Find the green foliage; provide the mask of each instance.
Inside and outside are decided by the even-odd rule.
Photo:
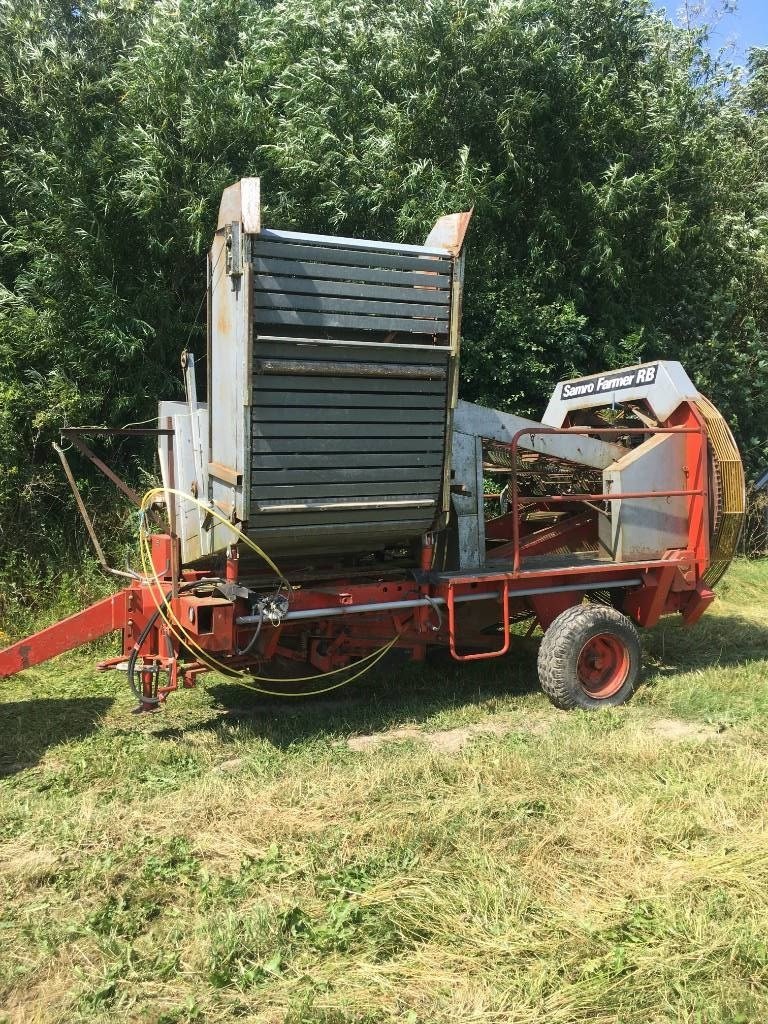
[[[23,547],[60,555],[74,510],[48,446],[63,423],[123,424],[153,416],[157,398],[178,394],[178,354],[188,340],[200,352],[204,259],[222,187],[244,174],[261,174],[268,224],[420,241],[441,213],[474,205],[476,213],[468,250],[463,377],[464,397],[536,415],[558,378],[646,358],[678,358],[729,417],[754,467],[767,455],[764,394],[768,385],[768,107],[765,51],[754,51],[746,79],[706,55],[703,30],[676,31],[642,0],[428,0],[424,4],[366,0],[96,0],[72,6],[50,0],[0,1],[0,541],[4,557]],[[132,477],[151,464],[151,447],[131,449],[123,443],[109,454]]]

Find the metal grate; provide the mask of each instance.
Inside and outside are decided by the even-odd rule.
[[[444,470],[450,362],[449,340],[453,259],[445,252],[410,246],[265,231],[251,245],[254,282],[249,530],[278,552],[288,544],[290,551],[365,550],[406,542],[431,528],[439,505]]]

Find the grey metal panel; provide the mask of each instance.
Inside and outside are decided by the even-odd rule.
[[[271,310],[261,309],[257,317],[257,323],[280,324],[288,326],[317,327],[332,329],[372,330],[386,332],[398,331],[408,333],[443,334],[447,333],[447,321],[395,318],[387,316],[360,316],[336,313],[318,313],[289,310]]]
[[[358,266],[328,265],[308,262],[298,259],[283,259],[278,261],[256,257],[252,263],[254,271],[258,276],[289,275],[298,278],[322,279],[370,282],[397,287],[408,285],[419,287],[449,288],[451,282],[449,265],[444,266],[442,274],[423,270],[397,270]]]
[[[254,372],[269,375],[278,375],[282,374],[316,376],[414,380],[439,380],[446,378],[446,368],[429,365],[417,365],[391,362],[383,363],[353,361],[339,362],[312,360],[268,359],[260,358],[254,362]]]
[[[326,439],[330,442],[349,438],[351,431],[346,425],[332,422],[318,422],[310,425],[300,422],[263,422],[254,412],[252,437],[254,446],[264,442],[285,441],[295,443],[296,439],[319,439],[319,443]],[[366,423],[363,436],[368,443],[375,444],[379,440],[393,440],[417,437],[427,444],[435,443],[442,448],[443,427],[437,423],[415,425],[401,418],[397,423]]]
[[[406,254],[387,246],[361,250],[355,242],[306,245],[326,240],[272,236],[271,244],[258,238],[253,245],[254,265],[254,348],[252,369],[250,529],[261,542],[296,551],[361,550],[395,542],[406,543],[432,525],[438,504],[444,467],[445,417],[450,356],[447,345],[453,260],[426,258],[418,246]],[[334,339],[316,339],[314,344],[291,337],[313,327],[339,332]],[[415,349],[393,341],[397,332],[424,340],[440,338],[445,346],[424,344]],[[345,509],[307,509],[303,504],[321,499],[343,501]],[[377,498],[394,502],[400,500],[425,502],[425,508],[377,506]],[[372,337],[381,344],[367,352],[361,340]],[[286,506],[279,512],[259,508],[268,501]],[[367,508],[353,507],[364,500]]]
[[[413,381],[406,379],[354,378],[356,379],[327,377],[312,374],[307,376],[270,374],[262,376],[255,376],[253,384],[253,402],[257,403],[262,392],[283,390],[294,392],[335,392],[355,394],[369,393],[373,395],[403,394],[413,397],[422,397],[445,394],[444,373],[442,379],[429,379]],[[343,402],[342,393],[336,400]],[[307,404],[313,400],[308,398]]]
[[[447,324],[448,318],[448,310],[446,306],[422,302],[409,303],[369,298],[351,298],[287,293],[256,290],[254,297],[254,304],[257,310],[292,309],[328,313],[349,313],[363,316],[408,317],[431,319]],[[262,318],[262,312],[256,312],[257,319]]]
[[[626,449],[619,445],[580,434],[543,435],[534,433],[522,435],[519,444],[521,449],[552,455],[594,468],[603,469],[626,454]],[[539,428],[541,424],[517,416],[459,400],[454,416],[454,430],[460,432],[495,440],[508,441],[519,431],[528,427]]]
[[[256,240],[252,244],[251,252],[253,256],[271,259],[280,259],[317,261],[328,264],[339,264],[348,266],[392,268],[410,272],[418,271],[440,273],[444,274],[450,272],[451,260],[410,255],[392,255],[373,252],[367,253],[341,248],[296,244],[285,244],[277,242],[263,242]],[[270,269],[273,274],[281,268],[273,266]]]
[[[422,423],[434,424],[437,419],[434,410],[441,410],[444,405],[439,396],[429,395],[420,401],[410,394],[407,398],[399,398],[388,407],[374,405],[367,394],[355,395],[353,402],[348,395],[345,399],[348,409],[340,409],[333,394],[312,396],[312,407],[295,405],[296,400],[287,390],[258,396],[260,408],[252,413],[252,421],[267,423],[313,423],[321,416],[324,423],[352,423],[364,428],[367,423],[397,423],[408,422],[417,425],[414,429],[420,430]],[[291,416],[286,416],[286,409],[291,409]]]
[[[393,453],[369,452],[358,454],[328,452],[319,454],[256,454],[251,460],[254,482],[258,479],[257,474],[270,469],[309,469],[326,467],[335,475],[337,469],[366,468],[373,470],[390,467],[400,467],[405,463],[412,467],[430,467],[442,465],[442,452],[437,454],[421,452],[405,453]]]
[[[451,258],[451,252],[445,248],[420,246],[411,244],[334,236],[270,229],[263,229],[258,236],[261,240],[272,241],[297,242],[377,252],[389,252],[422,255],[431,255],[447,258]]]
[[[439,290],[433,285],[425,285],[417,287],[405,286],[384,286],[370,283],[352,282],[342,282],[320,279],[310,276],[299,278],[262,274],[257,277],[255,282],[256,292],[280,293],[286,296],[295,293],[309,293],[313,295],[348,297],[352,299],[376,301],[391,301],[407,303],[420,303],[449,306],[450,298],[449,289]]]
[[[442,438],[425,438],[417,435],[411,430],[409,436],[399,437],[374,438],[357,433],[353,436],[346,436],[342,438],[317,437],[310,433],[299,438],[263,439],[254,438],[252,442],[252,452],[256,454],[280,453],[295,454],[350,453],[362,453],[399,452],[403,453],[426,452],[442,455]]]

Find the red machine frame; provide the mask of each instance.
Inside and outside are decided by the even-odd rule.
[[[138,663],[143,707],[151,708],[180,686],[193,687],[198,676],[216,665],[234,673],[260,668],[276,659],[288,664],[307,663],[320,672],[333,672],[353,665],[389,643],[409,651],[413,660],[423,660],[430,646],[444,646],[458,662],[504,656],[512,641],[511,621],[527,616],[545,630],[561,612],[580,603],[591,590],[620,593],[620,608],[640,626],[654,626],[663,613],[680,612],[686,624],[695,623],[715,597],[701,580],[709,562],[707,426],[693,404],[684,402],[665,425],[657,427],[524,427],[507,443],[512,467],[509,511],[488,523],[488,538],[503,543],[492,552],[496,560],[508,560],[509,567],[463,574],[434,572],[434,537],[424,537],[418,571],[360,581],[347,575],[291,589],[287,612],[274,622],[264,622],[255,648],[244,655],[256,628],[247,599],[237,589],[239,566],[236,548],[230,551],[223,580],[214,581],[210,571],[179,569],[178,540],[168,533],[151,536],[151,557],[155,578],[137,578],[116,594],[0,652],[0,678],[16,673],[119,629],[123,635],[121,656],[100,663],[102,668],[116,668],[132,656]],[[678,433],[686,436],[686,473],[690,486],[684,489],[527,497],[519,493],[515,456],[525,435],[566,434],[628,436]],[[577,545],[594,534],[597,513],[581,503],[625,499],[658,499],[664,497],[688,497],[688,544],[649,561],[575,563],[557,567],[535,566],[530,558]],[[521,510],[547,510],[553,505],[570,510],[570,517],[541,529],[529,529]],[[181,622],[193,645],[173,626]],[[470,614],[472,604],[484,614]]]

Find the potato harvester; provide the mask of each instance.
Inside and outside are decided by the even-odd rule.
[[[122,633],[121,653],[101,666],[127,671],[141,710],[156,708],[169,693],[212,669],[268,693],[296,696],[334,689],[356,679],[395,648],[417,662],[439,647],[463,662],[506,656],[519,635],[544,629],[538,661],[541,686],[559,708],[591,708],[622,703],[632,695],[641,666],[637,626],[650,627],[672,612],[692,626],[714,599],[713,589],[734,554],[745,511],[744,475],[738,450],[726,423],[677,362],[661,360],[558,383],[540,422],[458,400],[464,240],[471,214],[453,214],[440,218],[422,246],[269,229],[262,226],[259,178],[247,178],[224,190],[208,265],[206,402],[198,401],[195,360],[183,356],[186,401],[160,401],[158,427],[120,431],[70,427],[62,432],[141,507],[143,565],[110,597],[0,652],[0,677],[9,676],[113,631]],[[93,453],[85,439],[98,434],[156,434],[163,485],[141,498]],[[103,559],[64,452],[59,450],[81,511]]]

